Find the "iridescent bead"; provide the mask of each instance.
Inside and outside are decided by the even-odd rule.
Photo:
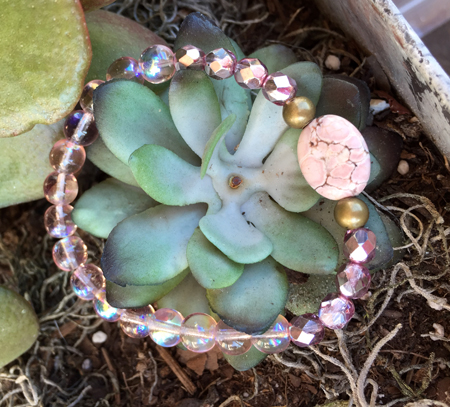
[[[67,174],[63,173],[53,172],[48,175],[44,182],[44,194],[47,200],[52,203],[56,205],[66,205],[71,203],[76,197],[78,193],[78,184],[76,178],[71,174]]]
[[[223,48],[219,48],[212,51],[208,53],[205,57],[205,70],[206,74],[215,79],[219,80],[228,78],[234,75],[236,67],[236,58],[234,54],[230,51]]]
[[[342,329],[350,320],[353,316],[355,312],[354,304],[351,300],[337,293],[329,293],[322,301],[318,313],[321,322],[327,327],[331,329]]]
[[[257,89],[261,88],[263,84],[268,73],[266,66],[258,59],[254,58],[244,58],[237,63],[235,72],[234,76],[236,81],[239,85],[245,89]]]
[[[376,251],[376,236],[370,229],[364,228],[357,228],[359,229],[354,229],[347,232],[344,238],[343,252],[345,256],[353,262],[358,263],[366,263],[370,261],[374,258]]]
[[[132,80],[142,84],[144,83],[144,78],[140,69],[138,61],[136,59],[129,57],[123,57],[114,61],[109,67],[106,74],[106,80],[108,81],[112,79],[123,79]]]
[[[175,54],[176,63],[175,64],[177,70],[203,70],[205,66],[205,53],[200,49],[194,46],[190,45],[186,45],[177,50]]]
[[[85,161],[86,155],[84,147],[75,144],[66,139],[63,139],[56,142],[49,154],[49,158],[51,166],[58,172],[70,173],[74,173],[80,170],[83,165]]]
[[[103,80],[93,80],[89,82],[84,86],[79,102],[82,109],[82,110],[89,113],[93,113],[93,93],[96,88],[104,82]]]
[[[121,316],[120,325],[124,333],[129,336],[133,338],[143,338],[149,335],[150,330],[148,324],[151,316],[155,311],[151,305],[146,306],[141,308],[131,309],[125,309]]]
[[[265,97],[270,101],[277,105],[281,106],[289,100],[295,97],[297,89],[297,85],[295,80],[286,75],[281,72],[275,72],[275,73],[268,75],[262,87],[262,91]]]
[[[44,215],[44,225],[49,235],[55,238],[62,238],[70,236],[74,234],[77,229],[77,225],[72,221],[71,214],[73,210],[73,207],[69,205],[51,205],[46,211]]]
[[[368,269],[361,264],[353,263],[347,263],[340,267],[336,276],[336,285],[341,294],[346,297],[352,299],[357,299],[363,297],[367,293],[370,286],[371,276]]]
[[[52,253],[53,259],[57,267],[65,271],[71,271],[76,269],[82,264],[86,262],[87,258],[87,248],[82,239],[76,236],[70,236],[57,241],[53,247]]]
[[[215,330],[216,322],[210,315],[202,313],[195,313],[186,317],[181,326],[182,340],[183,345],[189,350],[197,353],[210,351],[215,345]]]
[[[64,125],[64,133],[66,138],[70,141],[78,145],[85,146],[91,145],[98,137],[98,130],[96,126],[93,114],[81,110],[77,111],[73,111],[67,118]]]
[[[83,300],[93,300],[100,293],[104,291],[106,283],[102,270],[98,267],[92,264],[83,264],[76,269],[71,277],[71,285],[73,290],[77,296]]]
[[[271,354],[281,352],[285,350],[289,346],[290,340],[290,336],[289,332],[290,324],[283,315],[279,315],[275,321],[272,325],[264,334],[260,335],[254,335],[252,339],[253,345],[260,351],[264,353]]]
[[[215,336],[216,338],[216,342],[222,351],[223,353],[231,355],[238,355],[242,354],[246,352],[251,348],[252,344],[252,339],[251,335],[246,334],[242,332],[237,331],[230,327],[222,321],[219,321],[216,326]]]
[[[103,289],[97,296],[97,297],[93,302],[94,309],[98,316],[105,320],[109,322],[114,322],[119,320],[124,310],[113,307],[106,301],[106,295]]]
[[[171,49],[166,46],[157,44],[144,50],[140,57],[139,64],[145,80],[154,84],[158,84],[171,79],[176,71],[175,66],[175,58]]]
[[[181,333],[181,325],[184,318],[178,311],[166,308],[159,309],[152,315],[149,323],[150,327],[150,338],[157,344],[164,347],[171,347],[177,345],[181,340],[180,331]]]
[[[317,315],[311,313],[307,313],[296,317],[291,320],[290,335],[291,339],[293,343],[300,347],[306,347],[320,343],[323,339],[325,332],[324,327]]]

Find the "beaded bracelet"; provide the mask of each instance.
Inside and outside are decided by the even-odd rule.
[[[376,238],[373,232],[363,227],[368,220],[369,214],[366,204],[357,198],[348,196],[337,203],[335,210],[336,221],[348,230],[344,238],[344,254],[350,261],[339,269],[336,276],[337,292],[328,294],[322,301],[317,314],[307,313],[294,318],[289,322],[281,314],[264,334],[252,335],[234,330],[222,321],[216,322],[209,314],[195,313],[184,318],[177,310],[164,308],[156,310],[150,305],[137,309],[119,309],[111,306],[106,300],[105,279],[100,268],[92,264],[87,264],[87,247],[81,238],[74,235],[77,227],[70,217],[73,207],[69,205],[76,198],[78,191],[77,181],[73,174],[80,170],[86,158],[85,147],[93,143],[98,136],[93,113],[93,90],[105,81],[95,80],[86,84],[80,99],[81,110],[72,112],[66,120],[64,127],[65,139],[58,141],[50,152],[50,162],[55,171],[48,176],[44,183],[44,193],[47,200],[53,204],[44,215],[46,229],[52,237],[61,239],[54,246],[52,252],[54,261],[58,268],[68,272],[73,271],[70,282],[75,294],[82,300],[92,301],[96,313],[105,320],[112,322],[119,321],[122,330],[131,337],[138,338],[149,336],[160,346],[169,347],[182,343],[186,348],[194,352],[206,352],[217,344],[224,353],[231,355],[239,355],[248,351],[252,345],[260,351],[268,354],[280,352],[286,349],[291,341],[298,346],[303,347],[318,344],[324,337],[324,327],[341,330],[354,315],[355,309],[352,300],[363,297],[368,291],[371,279],[369,271],[363,264],[372,260],[375,254]],[[315,116],[315,106],[305,97],[295,97],[297,88],[295,80],[280,72],[268,74],[267,69],[258,59],[246,58],[238,61],[231,51],[221,48],[207,54],[192,45],[183,46],[175,54],[166,46],[156,45],[146,49],[142,54],[139,62],[129,57],[119,58],[109,68],[106,75],[107,80],[119,78],[137,81],[143,85],[145,79],[152,83],[161,83],[170,79],[176,71],[186,69],[203,70],[214,79],[225,79],[234,76],[239,85],[247,89],[260,89],[268,100],[283,107],[283,116],[288,125],[295,128],[304,128]],[[320,124],[320,118],[309,125],[313,133]],[[362,182],[357,185],[359,193],[366,184]],[[317,191],[327,197],[328,191]]]

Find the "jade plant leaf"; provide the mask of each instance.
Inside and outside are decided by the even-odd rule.
[[[80,0],[81,4],[83,8],[84,12],[88,12],[99,9],[110,4],[114,2],[116,0]]]
[[[231,355],[223,354],[224,357],[233,368],[239,371],[244,371],[248,370],[257,365],[267,357],[268,355],[260,351],[253,346],[247,351],[247,352],[241,355]]]
[[[76,224],[82,229],[98,237],[107,238],[115,226],[120,222],[128,217],[144,211],[149,208],[154,207],[159,204],[139,188],[123,183],[113,178],[110,178],[92,187],[84,193],[76,203],[72,213],[72,217]]]
[[[231,286],[221,289],[207,290],[207,296],[211,309],[227,324],[235,329],[249,334],[265,332],[284,309],[287,299],[289,287],[285,271],[281,265],[269,257],[263,261],[255,264],[245,265],[244,272],[240,278]]]
[[[2,5],[0,31],[0,70],[5,73],[0,80],[2,95],[0,102],[0,137],[15,136],[32,129],[35,124],[49,124],[54,123],[66,116],[75,106],[81,93],[92,55],[87,28],[79,1],[50,2],[45,0],[16,0],[12,3]]]
[[[63,132],[63,121],[50,125],[46,125],[38,124],[30,131],[13,138],[6,138],[0,139],[0,207],[4,207],[29,201],[42,198],[44,195],[42,186],[46,177],[53,169],[50,165],[47,158],[55,142],[59,139],[64,137]]]
[[[267,68],[269,73],[279,71],[288,66],[297,62],[297,58],[294,53],[291,49],[283,45],[279,44],[273,44],[266,47],[260,49],[256,51],[249,55],[249,58],[257,58],[265,64]]]
[[[244,270],[244,265],[239,263],[234,262],[226,256],[205,237],[201,231],[197,228],[189,241],[187,248],[187,258],[192,274],[202,287],[209,289],[214,289],[227,287],[235,283],[242,274]]]
[[[104,249],[101,261],[104,274],[107,279],[119,285],[154,285],[161,284],[173,278],[187,268],[186,248],[188,242],[199,222],[206,212],[206,207],[203,203],[184,207],[176,207],[160,205],[127,218],[116,226],[109,236]]]

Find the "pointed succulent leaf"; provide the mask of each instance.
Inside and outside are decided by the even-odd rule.
[[[221,289],[207,290],[207,297],[212,310],[227,324],[235,329],[249,334],[265,332],[284,309],[287,299],[289,286],[284,268],[270,257],[256,264],[245,265],[244,272],[240,278],[231,286]]]
[[[64,137],[63,132],[63,126],[64,120],[52,125],[37,125],[31,130],[16,137],[0,139],[0,208],[33,200],[42,198],[44,195],[42,186],[45,179],[50,172],[54,171],[50,165],[47,158],[55,142]]]
[[[136,179],[145,192],[158,201],[167,205],[183,206],[201,202],[208,203],[210,212],[217,212],[221,206],[221,201],[213,187],[211,178],[209,176],[200,180],[200,168],[192,165],[188,163],[169,150],[158,145],[144,145],[132,154],[129,161],[129,165]]]
[[[149,208],[156,206],[158,203],[150,197],[141,189],[121,182],[113,178],[110,178],[92,187],[84,193],[76,203],[72,215],[74,222],[82,229],[98,237],[107,238],[115,226],[120,222],[128,217],[144,211]]]
[[[116,0],[80,0],[82,6],[85,13],[88,12],[99,9],[110,4],[114,2]]]
[[[214,289],[227,287],[235,283],[238,278],[242,275],[244,269],[244,265],[231,260],[226,256],[204,236],[200,229],[196,229],[189,242],[187,248],[187,259],[192,273],[196,280],[205,288],[210,289]]]
[[[288,66],[297,62],[297,58],[294,53],[291,49],[283,45],[279,44],[273,44],[266,47],[260,49],[256,51],[249,55],[249,58],[258,58],[261,62],[265,64],[267,68],[269,73],[279,71]]]
[[[129,157],[137,149],[146,144],[157,144],[167,148],[190,163],[196,164],[200,161],[180,136],[173,122],[168,108],[156,94],[149,89],[135,82],[127,80],[112,80],[101,85],[94,91],[94,106],[96,122],[99,131],[105,144],[117,158],[125,164],[128,164]]]
[[[272,251],[273,247],[271,242],[268,237],[252,225],[248,223],[242,215],[239,207],[234,204],[229,204],[222,207],[218,213],[214,214],[209,214],[201,219],[199,225],[201,230],[208,240],[213,244],[232,260],[238,263],[256,263],[266,258]]]
[[[0,83],[2,94],[0,101],[0,137],[11,137],[31,130],[36,123],[52,124],[66,116],[75,106],[82,90],[92,54],[88,33],[81,6],[78,1],[51,2],[43,0],[16,0],[12,2],[2,2],[0,33],[0,68],[3,73]]]
[[[232,45],[235,51],[235,55],[237,60],[238,61],[245,58],[246,57],[244,53],[236,41],[231,38],[228,38]]]
[[[250,200],[242,206],[245,218],[265,234],[271,241],[273,245],[272,257],[281,264],[293,270],[309,274],[329,274],[335,271],[339,253],[338,245],[328,231],[319,224],[299,214],[286,211],[270,199],[267,193],[262,192],[253,195]]]
[[[224,357],[233,368],[239,371],[245,371],[250,369],[254,367],[264,360],[268,355],[257,350],[253,345],[247,352],[241,355],[231,355],[223,354]]]
[[[202,203],[183,207],[175,207],[160,205],[127,218],[116,226],[111,233],[106,243],[101,262],[104,274],[107,279],[119,285],[154,285],[161,284],[173,278],[187,268],[186,249],[188,242],[199,222],[206,212],[206,207]]]

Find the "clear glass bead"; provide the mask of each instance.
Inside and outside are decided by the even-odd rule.
[[[205,57],[205,70],[206,74],[215,79],[219,80],[228,78],[234,75],[237,61],[235,55],[230,51],[223,48],[219,48],[212,51],[208,53]]]
[[[150,338],[157,344],[164,347],[171,347],[177,345],[181,340],[180,331],[181,333],[181,325],[184,318],[178,311],[166,308],[160,308],[151,316],[150,323]]]
[[[244,58],[237,63],[235,72],[234,76],[236,81],[239,85],[245,89],[258,89],[262,87],[265,80],[268,74],[268,71],[266,67],[259,59],[253,58]]]
[[[281,352],[285,350],[289,346],[290,340],[290,336],[289,332],[290,324],[283,315],[279,315],[275,321],[272,325],[264,334],[260,335],[254,335],[252,339],[253,345],[260,351],[267,354],[271,354]]]
[[[64,133],[66,138],[73,143],[78,145],[85,146],[91,145],[97,139],[98,135],[98,130],[95,123],[94,117],[92,113],[82,111],[81,109],[77,111],[73,111],[67,118],[64,125]]]
[[[216,342],[224,354],[237,355],[243,354],[251,348],[252,344],[252,339],[251,335],[246,334],[242,332],[239,332],[230,327],[222,321],[219,321],[216,326],[215,336],[216,338]]]
[[[350,320],[353,316],[355,312],[354,304],[351,300],[337,293],[329,293],[322,301],[318,313],[321,322],[327,327],[331,329],[342,329]]]
[[[98,267],[92,264],[83,264],[76,269],[71,277],[71,285],[73,290],[77,296],[83,300],[93,300],[99,293],[104,291],[106,283],[102,270]]]
[[[341,294],[346,297],[352,299],[357,299],[363,297],[368,291],[370,286],[371,278],[369,270],[361,264],[353,263],[347,263],[340,267],[336,276],[336,285]]]
[[[74,201],[78,193],[78,184],[76,178],[71,174],[69,174],[54,172],[49,174],[44,182],[44,194],[47,200],[52,203],[56,205],[65,205],[69,204]]]
[[[102,80],[93,80],[89,82],[84,86],[84,87],[79,101],[81,106],[82,110],[89,113],[93,113],[93,94],[95,89],[105,81]]]
[[[216,322],[210,315],[202,313],[195,313],[186,317],[181,326],[182,340],[183,345],[189,350],[195,352],[206,352],[212,349],[215,345],[215,330]]]
[[[275,72],[275,73],[268,75],[262,87],[262,91],[266,99],[277,105],[281,106],[289,100],[295,97],[297,89],[297,85],[295,80],[286,75],[281,72]]]
[[[109,67],[106,74],[106,80],[108,81],[112,79],[123,79],[132,80],[139,83],[144,84],[144,79],[138,62],[136,59],[129,57],[122,57],[113,62]]]
[[[376,236],[369,228],[359,228],[357,229],[349,230],[344,237],[343,254],[354,263],[367,263],[375,257],[376,249]]]
[[[177,70],[203,70],[205,66],[205,53],[200,49],[194,46],[190,45],[186,45],[177,50],[175,54],[176,63],[175,64]]]
[[[317,315],[311,313],[307,313],[296,317],[291,320],[290,335],[291,339],[293,343],[300,347],[306,347],[320,343],[323,339],[325,332],[324,327]]]
[[[51,166],[58,172],[71,173],[71,174],[75,173],[81,169],[85,161],[86,155],[84,147],[75,144],[66,139],[63,139],[56,142],[49,154],[49,158]]]
[[[53,247],[52,253],[53,259],[57,267],[65,271],[71,271],[76,269],[82,264],[86,262],[87,258],[87,248],[83,241],[80,237],[76,236],[70,236],[57,241]]]
[[[175,58],[171,49],[166,46],[157,44],[146,49],[142,53],[139,61],[139,65],[143,74],[144,79],[151,83],[156,84],[162,83],[172,78],[176,71],[175,66]]]
[[[62,238],[70,236],[74,234],[77,229],[77,225],[72,221],[71,214],[73,210],[73,207],[69,205],[51,205],[46,211],[44,215],[44,225],[49,235],[55,238]]]
[[[124,310],[113,307],[106,301],[106,295],[103,289],[97,296],[97,298],[93,300],[94,309],[98,316],[103,319],[109,322],[114,322],[119,320]]]
[[[149,321],[152,315],[155,311],[151,305],[147,305],[147,306],[139,308],[133,309],[128,309],[124,310],[121,316],[120,325],[124,333],[129,336],[133,338],[143,338],[149,335],[150,330],[149,327]]]

